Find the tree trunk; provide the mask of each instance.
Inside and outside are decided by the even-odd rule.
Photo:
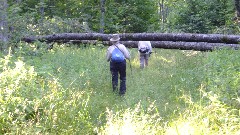
[[[40,22],[41,27],[40,25],[41,29],[43,27],[44,13],[44,4],[45,6],[44,0],[41,0],[40,3],[40,9],[39,9],[41,17]]]
[[[198,42],[182,42],[162,41],[151,41],[151,44],[153,48],[173,49],[186,50],[204,51],[211,51],[217,49],[226,48],[239,49],[240,47],[240,45],[236,44],[232,44],[216,43]],[[78,44],[94,44],[92,45],[103,44],[104,46],[108,46],[110,45],[109,41],[105,41],[89,40],[74,40],[68,41],[64,40],[66,41],[58,41],[61,43]],[[124,44],[126,47],[131,48],[138,48],[138,41],[120,41],[120,43]]]
[[[165,11],[166,7],[165,8],[164,0],[159,0],[158,4],[159,6],[159,12],[161,20],[162,27],[162,31],[164,28],[164,24],[166,21],[166,15]]]
[[[236,12],[236,17],[239,18],[240,16],[240,0],[235,0],[235,4]]]
[[[158,2],[159,10],[159,16],[161,21],[160,22],[161,31],[165,30],[164,29],[164,25],[163,14],[163,2],[160,2],[163,0],[159,0]]]
[[[200,42],[217,43],[238,44],[240,41],[240,36],[236,35],[213,34],[200,34],[180,33],[127,33],[125,34],[119,34],[121,38],[120,40],[123,41],[139,41],[143,40],[148,41],[172,41],[177,42],[175,41],[195,42]],[[109,41],[109,40],[112,35],[112,34],[91,33],[62,33],[60,34],[56,34],[43,36],[33,37],[24,37],[22,40],[26,42],[33,42],[36,40],[48,42],[55,42],[59,40],[63,41],[64,40],[68,40],[66,41],[73,40],[92,40]]]
[[[105,20],[104,22],[105,18],[104,20],[105,16],[105,0],[100,0],[100,5],[101,5],[100,9],[101,13],[100,24],[100,33],[104,33]]]
[[[188,50],[205,51],[211,51],[217,49],[226,48],[239,49],[240,47],[240,45],[238,44],[232,44],[216,43],[198,42],[186,42],[178,41],[180,42],[166,41],[151,41],[152,47],[155,48],[173,49]],[[122,41],[120,42],[126,46],[126,47],[131,48],[138,48],[138,41]]]
[[[0,3],[0,40],[3,44],[0,48],[2,50],[6,52],[7,50],[8,34],[8,30],[7,15],[7,9],[8,7],[7,0],[1,0]]]

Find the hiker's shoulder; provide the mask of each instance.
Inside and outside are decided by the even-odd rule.
[[[108,51],[113,50],[115,47],[116,46],[112,45],[108,47]]]
[[[125,48],[127,47],[123,44],[120,43],[116,45],[120,48]]]
[[[114,45],[112,45],[107,48],[116,48],[116,45],[112,44]]]

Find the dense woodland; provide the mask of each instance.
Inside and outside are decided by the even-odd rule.
[[[0,134],[43,135],[47,134],[74,135],[152,135],[240,135],[240,57],[239,53],[240,31],[240,0],[0,0]],[[112,91],[111,76],[108,63],[105,56],[109,39],[113,33],[119,33],[121,40],[128,48],[131,55],[131,60],[127,61],[127,92],[123,97]],[[149,60],[149,66],[142,70],[139,66],[139,54],[136,48],[138,40],[150,40],[153,46],[153,52]]]
[[[146,32],[157,33],[197,33],[210,34],[214,33],[225,34],[239,34],[239,10],[240,0],[143,0],[139,1],[131,0],[118,1],[108,0],[102,0],[98,1],[94,0],[43,0],[36,1],[28,0],[1,0],[0,17],[0,27],[1,25],[0,38],[2,42],[19,42],[22,38],[27,36],[44,35],[59,33],[88,33],[92,32],[99,33],[141,33]]]

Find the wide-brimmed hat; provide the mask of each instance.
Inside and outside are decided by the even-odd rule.
[[[117,34],[113,34],[112,39],[111,37],[110,41],[119,41],[120,39],[119,35]]]

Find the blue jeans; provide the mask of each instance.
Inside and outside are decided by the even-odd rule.
[[[117,62],[119,63],[111,62],[110,63],[110,69],[112,76],[112,85],[113,91],[116,91],[118,86],[118,75],[120,75],[120,89],[119,93],[120,95],[124,95],[126,91],[126,60],[122,61],[124,62]]]

